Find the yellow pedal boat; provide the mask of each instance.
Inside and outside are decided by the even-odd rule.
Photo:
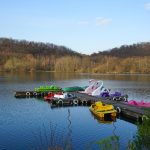
[[[113,105],[111,105],[105,104],[100,101],[98,102],[96,102],[89,107],[90,111],[98,117],[103,118],[104,118],[104,116],[108,114],[112,116],[112,117],[116,117],[116,115],[117,111],[114,109]]]

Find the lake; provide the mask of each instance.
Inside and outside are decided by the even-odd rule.
[[[148,102],[150,101],[150,75],[108,75],[74,74],[68,74],[44,72],[29,72],[27,73],[0,73],[0,149],[7,150],[38,150],[40,149],[45,150],[52,149],[52,147],[57,146],[57,149],[67,149],[80,150],[89,149],[94,150],[101,149],[98,147],[107,142],[107,145],[111,143],[113,148],[117,148],[122,150],[126,149],[129,141],[133,139],[134,135],[136,134],[137,128],[136,124],[130,120],[126,120],[125,118],[118,118],[113,122],[104,122],[99,120],[92,115],[87,106],[61,107],[55,108],[51,108],[51,105],[47,102],[43,101],[43,99],[29,98],[24,98],[18,99],[14,97],[14,91],[27,90],[32,90],[36,87],[38,87],[41,85],[49,85],[53,84],[61,87],[74,86],[83,86],[88,85],[89,78],[90,79],[104,80],[104,86],[111,89],[113,91],[120,91],[124,94],[129,94],[129,100],[133,99],[139,101],[143,99]]]

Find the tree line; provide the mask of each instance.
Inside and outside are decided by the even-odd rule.
[[[93,53],[92,56],[102,55],[107,56],[113,56],[125,58],[127,57],[140,56],[150,56],[150,42],[143,42],[139,43],[131,45],[122,45],[121,47],[117,48],[118,47],[105,51],[100,52],[102,51],[100,51],[97,53]]]
[[[115,48],[110,50],[92,54],[93,55],[84,55],[76,52],[66,47],[62,46],[58,46],[53,44],[47,43],[29,42],[24,40],[22,41],[4,38],[0,38],[0,71],[34,71],[41,70],[45,71],[68,72],[77,72],[100,73],[117,73],[115,74],[122,73],[150,73],[150,43],[140,43],[127,46],[122,46],[119,48]]]

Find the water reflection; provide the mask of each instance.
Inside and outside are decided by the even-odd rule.
[[[144,119],[143,117],[143,122],[142,124],[138,123],[137,125],[138,131],[137,129],[137,133],[134,137],[134,139],[129,141],[128,146],[128,150],[149,150],[150,148],[150,109],[146,109],[147,114],[145,115],[147,115]]]
[[[108,115],[103,118],[104,117],[99,117],[95,116],[91,111],[91,116],[94,117],[95,121],[96,119],[98,123],[108,124],[112,124],[112,123],[116,122],[116,117],[111,116],[109,115],[108,117]]]
[[[117,136],[116,132],[116,128],[115,124],[116,118],[111,118],[111,121],[110,118],[98,118],[94,116],[96,120],[100,123],[108,124],[112,124],[113,126],[113,128],[112,135],[106,137],[95,141],[89,142],[89,144],[87,144],[87,149],[92,150],[94,145],[99,146],[97,147],[101,150],[120,150],[120,140],[119,136]]]
[[[72,133],[71,122],[71,118],[69,117],[71,117],[70,113],[70,109],[68,109],[68,114],[67,118],[68,122],[68,131],[66,143],[65,145],[66,145],[65,149],[72,150]]]
[[[119,136],[113,135],[115,136],[110,136],[106,138],[99,140],[101,141],[96,141],[95,143],[99,146],[100,150],[120,150],[120,141]]]
[[[61,129],[59,129],[58,125],[54,124],[51,122],[50,121],[48,128],[43,124],[42,123],[42,127],[37,130],[39,131],[32,132],[33,136],[34,136],[34,140],[33,147],[34,149],[45,150],[62,150],[67,146],[65,142],[68,139],[65,136],[65,132]]]
[[[17,90],[33,90],[34,88],[44,84],[51,84],[53,83],[61,87],[73,86],[74,85],[83,86],[88,84],[88,80],[92,78],[100,80],[105,80],[104,83],[107,88],[111,88],[113,90],[118,90],[124,92],[125,94],[129,94],[129,99],[133,98],[141,100],[143,98],[149,100],[150,88],[150,76],[148,75],[141,76],[137,75],[132,76],[128,75],[122,76],[124,75],[102,75],[80,74],[67,74],[43,72],[39,72],[35,73],[31,72],[25,73],[4,73],[0,72],[0,121],[0,132],[1,130],[0,139],[0,149],[13,149],[17,150],[34,149],[48,149],[48,145],[51,149],[54,145],[60,148],[67,146],[63,143],[69,143],[69,147],[76,150],[80,149],[84,149],[86,144],[92,142],[92,149],[98,149],[99,145],[105,147],[106,146],[105,142],[106,140],[109,144],[120,142],[120,149],[126,149],[124,148],[136,132],[137,128],[136,125],[127,120],[127,121],[120,119],[114,120],[114,122],[105,122],[102,120],[94,120],[88,108],[84,106],[76,107],[67,107],[63,108],[51,109],[49,103],[43,101],[43,99],[28,98],[24,99],[15,99],[13,91]],[[52,125],[49,123],[52,122]],[[116,128],[113,126],[114,124]]]
[[[21,80],[25,80],[25,79],[29,81],[38,80],[42,81],[47,80],[53,79],[54,81],[57,80],[63,80],[80,79],[90,79],[92,78],[100,80],[113,80],[130,81],[142,81],[142,82],[146,81],[146,82],[150,81],[150,75],[148,74],[115,74],[117,75],[111,74],[95,74],[77,73],[67,73],[49,72],[0,72],[0,79],[4,77],[7,78],[12,79],[12,78],[16,79],[20,78]]]

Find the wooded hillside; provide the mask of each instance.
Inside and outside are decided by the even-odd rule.
[[[87,55],[83,55],[72,50],[64,46],[58,46],[53,44],[47,43],[31,42],[23,40],[22,41],[4,38],[0,38],[0,71],[32,71],[41,70],[46,71],[69,72],[80,72],[103,73],[150,73],[150,43],[141,43],[130,45],[124,45],[119,48],[114,48],[108,51],[98,52],[100,53],[95,53],[89,56]]]
[[[145,56],[150,56],[150,42],[144,43],[145,42],[131,45],[122,45],[121,47],[117,48],[118,47],[109,50],[97,53],[92,54],[92,56],[102,55],[109,56],[121,57],[123,58],[127,57],[140,56],[140,57]]]
[[[16,40],[4,38],[0,38],[0,69],[1,71],[6,70],[6,71],[19,70],[23,71],[40,70],[47,70],[54,71],[55,69],[54,67],[57,59],[66,56],[70,56],[81,57],[81,54],[78,53],[64,46],[59,46],[52,44],[48,43],[36,42],[31,42],[23,40]]]

